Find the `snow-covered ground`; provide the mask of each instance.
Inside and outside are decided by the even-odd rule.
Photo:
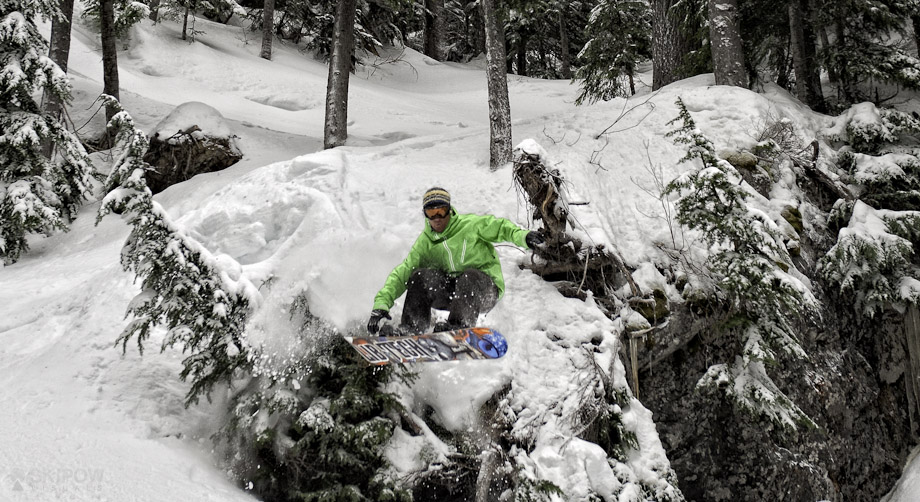
[[[386,63],[371,57],[351,80],[348,145],[331,151],[321,152],[326,66],[288,45],[276,43],[273,61],[262,60],[254,33],[199,20],[196,28],[205,31],[192,43],[179,40],[176,23],[143,24],[132,31],[129,48],[119,53],[122,102],[141,128],[148,132],[178,104],[199,100],[221,111],[245,158],[225,171],[198,176],[155,197],[190,234],[215,253],[231,257],[264,295],[250,334],[281,348],[295,334],[281,321],[286,304],[306,290],[312,311],[342,329],[366,321],[376,291],[422,229],[421,194],[432,185],[447,187],[459,211],[495,214],[532,227],[522,199],[513,188],[510,165],[492,172],[488,166],[488,117],[485,74],[479,64],[438,63],[410,50],[388,52]],[[119,265],[119,253],[129,228],[114,215],[93,226],[98,202],[84,207],[69,233],[29,241],[33,249],[18,264],[0,269],[0,494],[1,500],[254,500],[223,471],[209,439],[223,419],[220,396],[187,409],[182,405],[187,386],[178,380],[182,354],[150,343],[142,357],[131,343],[125,355],[112,344],[125,325],[124,310],[139,288]],[[684,152],[665,137],[679,95],[715,146],[754,142],[753,133],[767,117],[789,117],[811,136],[832,124],[774,87],[759,95],[742,89],[712,86],[711,76],[698,76],[652,94],[646,86],[635,98],[575,108],[576,85],[509,76],[515,142],[536,140],[568,181],[574,214],[583,237],[619,250],[644,287],[665,282],[649,264],[663,261],[654,243],[672,239],[654,188],[656,175],[666,182],[687,167],[676,164]],[[541,476],[565,488],[575,499],[589,489],[604,495],[618,484],[597,445],[564,440],[563,416],[579,383],[567,380],[580,362],[559,354],[563,346],[606,338],[599,357],[613,367],[620,386],[626,378],[611,341],[622,326],[604,317],[592,304],[560,297],[552,286],[516,266],[530,255],[512,246],[499,247],[507,284],[506,295],[485,320],[509,337],[511,352],[502,361],[427,365],[409,397],[433,406],[444,427],[458,431],[475,426],[478,406],[513,379],[512,406],[520,414],[535,413],[534,427],[542,427],[534,455]],[[86,116],[101,88],[101,59],[95,35],[77,20],[69,65],[75,88],[74,116]],[[637,433],[643,454],[630,461],[638,477],[667,465],[649,412],[636,401],[624,418]],[[398,468],[412,469],[412,439],[397,433],[391,458]],[[796,195],[779,191],[765,209],[778,215],[783,198]]]

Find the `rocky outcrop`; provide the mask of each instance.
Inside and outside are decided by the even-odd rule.
[[[243,158],[235,143],[235,137],[230,132],[220,113],[204,103],[191,102],[180,105],[157,126],[150,138],[150,146],[143,160],[152,166],[154,170],[146,172],[147,183],[153,193],[161,192],[170,186],[187,180],[198,174],[220,171],[236,163]]]
[[[714,361],[726,361],[739,351],[736,334],[717,328],[728,316],[687,302],[673,309],[669,325],[652,334],[640,353],[640,386],[643,403],[653,411],[660,436],[687,500],[878,500],[894,486],[909,453],[912,440],[907,387],[908,352],[900,318],[876,319],[872,324],[859,320],[844,306],[836,306],[833,298],[826,298],[822,321],[800,326],[799,341],[809,356],[803,359],[782,354],[768,372],[779,387],[813,422],[790,430],[738,407],[722,393],[696,384]]]

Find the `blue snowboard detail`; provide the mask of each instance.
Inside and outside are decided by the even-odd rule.
[[[377,336],[368,338],[346,337],[355,349],[370,363],[380,365],[395,362],[402,363],[494,359],[504,356],[508,350],[507,340],[496,329],[475,327],[419,335],[397,336]]]

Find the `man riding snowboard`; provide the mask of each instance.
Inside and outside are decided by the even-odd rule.
[[[492,309],[504,291],[504,281],[498,256],[492,243],[510,242],[520,247],[533,248],[542,244],[545,240],[539,233],[521,228],[507,219],[487,215],[459,214],[451,207],[449,192],[439,187],[428,189],[423,198],[423,212],[426,218],[426,227],[413,245],[404,261],[395,267],[376,296],[367,329],[370,334],[377,333],[382,318],[390,319],[389,310],[399,296],[406,292],[400,328],[408,333],[415,334],[429,332],[431,308],[450,311],[446,325],[438,322],[434,331],[471,327],[475,324],[479,315]]]

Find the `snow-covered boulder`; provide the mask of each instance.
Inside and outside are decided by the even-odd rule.
[[[220,112],[208,105],[198,102],[187,102],[178,106],[156,126],[150,135],[150,148],[143,159],[156,169],[147,173],[147,182],[153,192],[157,193],[174,184],[185,181],[198,174],[223,170],[242,159],[242,154],[236,145],[235,138]]]

